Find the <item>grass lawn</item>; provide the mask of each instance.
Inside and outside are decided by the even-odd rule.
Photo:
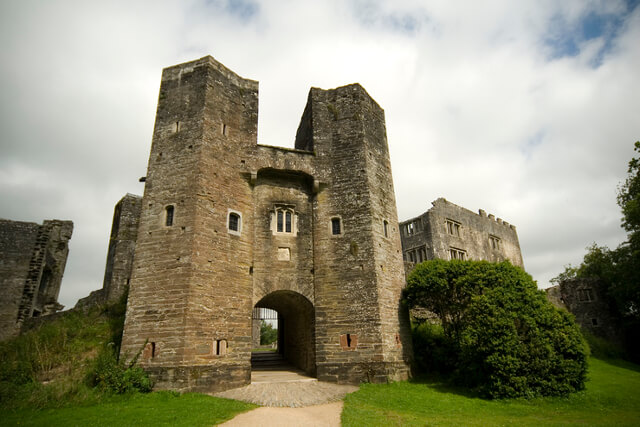
[[[233,418],[237,414],[255,408],[255,405],[237,401],[217,398],[202,394],[190,393],[181,395],[169,392],[158,392],[146,394],[137,394],[130,396],[115,396],[100,404],[87,406],[70,406],[61,408],[37,410],[31,409],[3,410],[0,414],[0,425],[5,426],[17,425],[24,426],[176,426],[212,426]]]
[[[501,400],[484,400],[465,390],[448,386],[436,381],[417,381],[386,384],[364,384],[358,392],[346,396],[342,416],[342,426],[437,425],[485,425],[597,425],[640,426],[640,366],[619,361],[608,361],[591,358],[589,365],[589,378],[585,390],[567,397]]]

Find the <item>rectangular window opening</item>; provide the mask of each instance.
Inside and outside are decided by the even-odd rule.
[[[290,233],[292,232],[292,216],[291,212],[287,211],[285,215],[285,232]]]
[[[450,248],[449,252],[450,254],[450,259],[453,260],[465,260],[466,258],[466,252],[463,250],[458,249],[454,248]]]
[[[226,355],[227,351],[227,341],[223,339],[219,340],[216,340],[215,347],[216,345],[215,351],[215,355],[221,356]]]
[[[341,228],[341,222],[340,218],[333,218],[331,219],[332,233],[334,235],[340,235],[342,231]]]
[[[277,232],[283,232],[283,212],[281,211],[277,211]]]
[[[165,208],[166,209],[165,216],[165,225],[167,226],[171,226],[173,225],[174,215],[174,205],[170,205]]]
[[[241,220],[240,215],[236,213],[232,212],[229,214],[228,227],[230,231],[240,232]]]
[[[458,236],[460,236],[460,223],[457,222],[449,219],[447,219],[446,222],[447,233],[451,235]]]

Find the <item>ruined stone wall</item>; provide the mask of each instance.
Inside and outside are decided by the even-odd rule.
[[[26,319],[56,312],[64,307],[57,302],[68,253],[68,242],[71,237],[73,226],[72,221],[47,220],[41,225],[33,223],[4,220],[0,221],[0,339],[5,339],[18,334],[22,324]]]
[[[622,342],[619,326],[611,313],[602,284],[599,279],[591,278],[581,278],[562,281],[557,285],[545,290],[547,294],[547,298],[556,306],[567,310],[575,316],[576,323],[580,325],[582,329],[588,331],[597,336],[605,338],[618,343]]]
[[[208,391],[236,387],[249,382],[252,338],[252,309],[256,306],[278,310],[281,352],[290,363],[321,379],[341,382],[382,381],[407,377],[410,348],[409,329],[399,305],[404,276],[383,111],[358,84],[327,91],[312,88],[298,133],[295,150],[257,145],[257,82],[241,78],[210,57],[164,69],[136,246],[121,354],[132,356],[147,342],[141,363],[153,376],[159,388]],[[337,233],[331,228],[336,220],[340,225]]]
[[[412,262],[419,262],[429,259],[443,259],[447,260],[456,258],[497,262],[508,260],[514,265],[524,268],[519,242],[515,226],[492,215],[488,215],[481,209],[478,214],[456,205],[440,197],[432,203],[434,207],[418,217],[402,222],[400,226],[402,237],[402,244],[405,261]]]
[[[117,302],[126,290],[130,280],[141,209],[142,197],[131,194],[127,194],[117,203],[114,209],[114,214],[109,243],[103,286],[103,294],[104,302],[110,303]]]

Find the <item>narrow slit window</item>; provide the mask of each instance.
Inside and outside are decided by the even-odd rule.
[[[277,212],[277,232],[283,232],[283,212],[279,210]]]
[[[289,211],[288,210],[285,214],[285,232],[290,233],[292,232],[292,213]]]
[[[389,236],[388,229],[388,221],[384,220],[383,223],[383,232],[385,237],[387,237]]]
[[[165,225],[167,226],[171,226],[173,225],[174,215],[174,205],[170,205],[165,208],[166,212],[165,213]]]

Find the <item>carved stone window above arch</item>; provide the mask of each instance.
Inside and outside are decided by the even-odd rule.
[[[298,215],[295,210],[293,205],[280,204],[276,204],[271,214],[271,224],[270,228],[273,234],[297,235],[298,231]]]

